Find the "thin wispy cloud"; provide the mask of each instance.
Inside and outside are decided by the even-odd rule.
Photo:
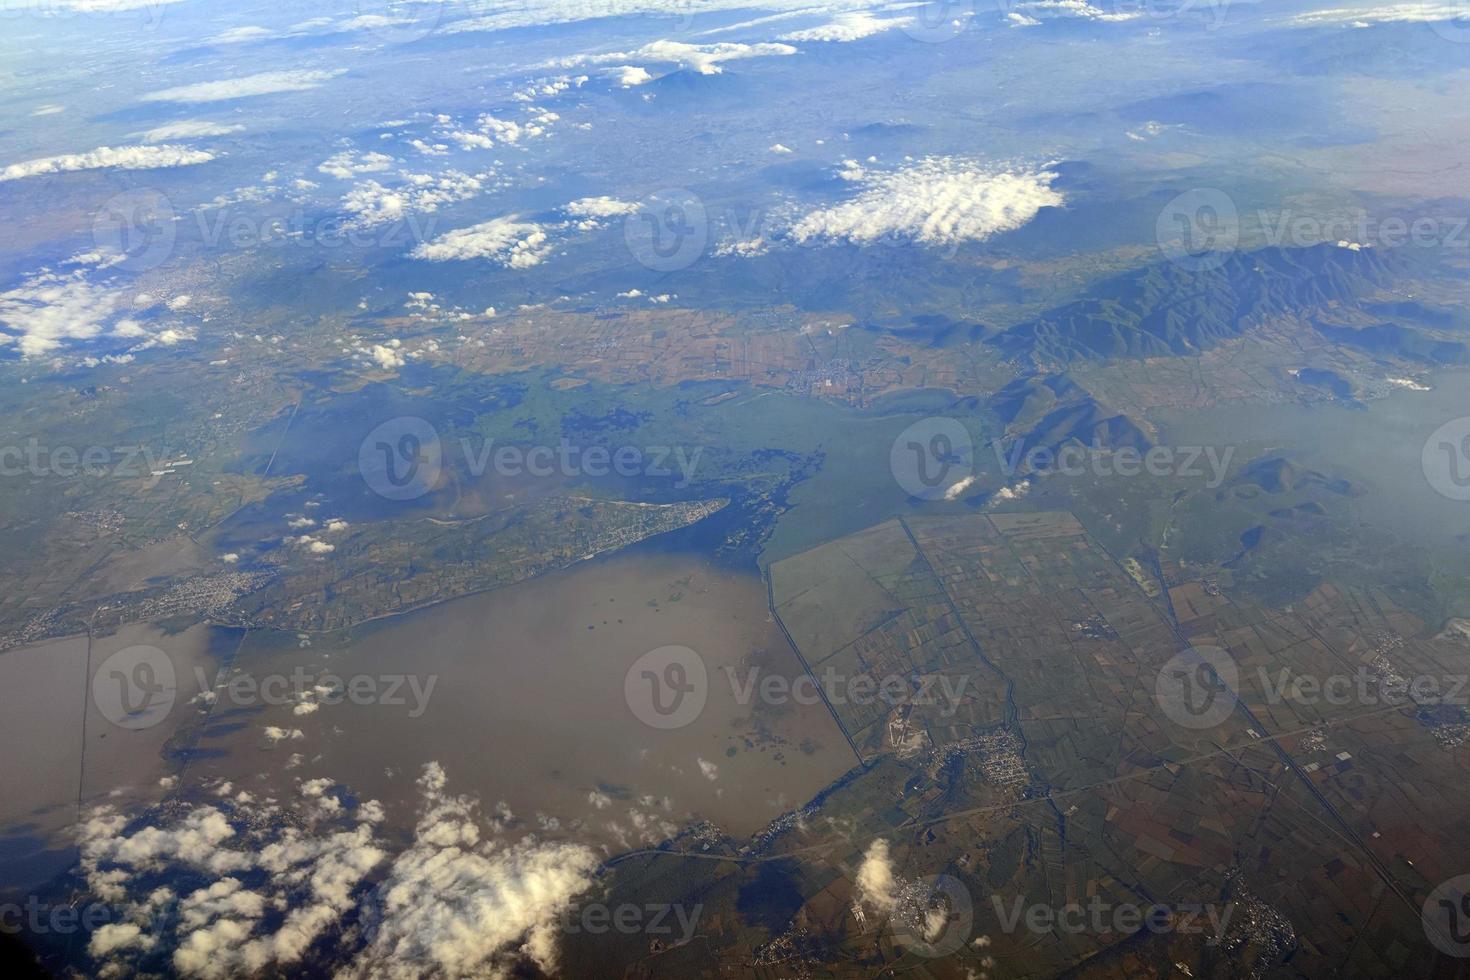
[[[223,124],[201,120],[183,120],[154,128],[138,135],[147,143],[160,143],[174,140],[216,137],[234,134],[244,131],[245,127],[239,124]]]
[[[179,86],[150,93],[143,96],[144,101],[188,103],[210,103],[280,93],[304,91],[316,88],[328,81],[346,73],[345,69],[329,70],[295,70],[266,72],[237,78]]]
[[[1394,4],[1374,7],[1339,7],[1301,13],[1290,18],[1288,22],[1297,25],[1344,25],[1364,27],[1382,23],[1434,23],[1470,19],[1470,8],[1460,2],[1422,2]]]

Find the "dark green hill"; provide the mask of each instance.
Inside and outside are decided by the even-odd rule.
[[[1338,477],[1333,477],[1305,467],[1282,456],[1268,456],[1251,461],[1216,495],[1222,500],[1227,493],[1238,496],[1261,492],[1275,495],[1307,490],[1322,490],[1344,496],[1358,496],[1363,491],[1348,480]]]
[[[1464,343],[1432,337],[1420,331],[1397,323],[1387,322],[1360,328],[1323,324],[1316,324],[1317,331],[1334,343],[1358,349],[1377,356],[1396,357],[1427,364],[1442,365],[1463,364],[1470,360],[1470,352]]]
[[[1218,268],[1194,272],[1168,260],[1103,281],[1088,298],[1072,302],[1004,331],[990,341],[1009,355],[1063,363],[1088,358],[1179,356],[1198,354],[1236,337],[1268,318],[1326,309],[1335,305],[1356,306],[1360,299],[1393,281],[1399,264],[1392,254],[1379,249],[1355,250],[1324,244],[1303,248],[1271,248],[1229,255]]]

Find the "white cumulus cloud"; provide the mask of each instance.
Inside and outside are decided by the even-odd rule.
[[[641,66],[622,65],[607,70],[608,74],[612,77],[617,84],[624,88],[630,88],[645,84],[653,80],[654,76],[645,68]]]
[[[317,168],[319,172],[341,179],[348,179],[358,174],[383,172],[391,169],[395,162],[394,157],[378,152],[361,152],[350,150],[345,150],[334,155],[321,163]]]
[[[574,843],[506,842],[495,836],[513,817],[502,807],[486,818],[473,798],[449,794],[444,769],[431,762],[418,782],[422,804],[411,840],[394,854],[376,835],[386,811],[376,800],[344,807],[345,790],[324,777],[301,782],[294,804],[260,803],[225,784],[214,787],[219,803],[158,811],[139,821],[106,806],[92,812],[80,828],[81,872],[93,896],[113,906],[116,919],[93,932],[87,950],[100,977],[163,973],[210,979],[303,971],[362,978],[508,976],[527,960],[546,973],[555,974],[559,918],[594,881],[601,860],[591,849]],[[273,740],[295,739],[299,731],[270,730]],[[343,930],[340,925],[348,915],[366,928]]]
[[[107,320],[118,310],[122,297],[115,289],[88,281],[84,269],[70,274],[43,273],[32,276],[13,288],[0,293],[0,344],[15,344],[26,357],[47,353],[66,340],[86,340],[100,335]]]
[[[639,205],[623,201],[607,196],[584,198],[564,205],[563,211],[573,219],[578,230],[587,231],[602,227],[608,220],[636,213],[639,209]]]
[[[889,846],[886,840],[878,839],[871,844],[865,854],[856,879],[860,901],[881,911],[891,911],[896,904],[898,884],[895,878],[889,852]]]
[[[480,193],[484,186],[485,175],[471,175],[452,170],[436,176],[424,174],[400,173],[398,181],[391,185],[385,185],[376,180],[368,180],[358,184],[343,198],[342,207],[352,217],[353,223],[360,227],[374,227],[404,218],[412,214],[433,213],[444,205],[469,199]]]
[[[865,245],[890,237],[928,245],[951,245],[966,241],[978,241],[1025,225],[1042,208],[1063,205],[1064,195],[1050,187],[1057,175],[1047,170],[1013,173],[989,169],[972,162],[949,157],[928,158],[896,171],[873,172],[853,163],[841,174],[861,187],[857,196],[843,203],[816,210],[800,218],[790,230],[790,237],[801,244],[816,238]]]
[[[444,772],[436,763],[428,765],[420,781],[426,806],[417,826],[413,846],[395,858],[369,909],[372,943],[344,976],[411,980],[424,976],[506,976],[522,955],[546,973],[555,975],[559,917],[593,882],[599,860],[591,850],[581,845],[526,842],[507,846],[483,841],[474,801],[446,793]]]
[[[894,29],[910,25],[915,20],[911,17],[878,18],[864,12],[853,12],[839,15],[830,22],[821,26],[790,32],[779,37],[780,41],[807,42],[852,42]]]
[[[89,170],[109,169],[132,170],[168,168],[199,164],[215,160],[215,154],[178,145],[102,147],[85,153],[67,154],[37,159],[7,166],[0,173],[0,182],[40,175]]]
[[[567,204],[564,209],[569,214],[576,217],[606,218],[622,216],[636,212],[640,206],[604,195],[580,199]]]
[[[434,262],[457,260],[487,259],[508,268],[523,269],[537,265],[551,250],[546,231],[539,225],[509,216],[449,232],[434,240],[419,245],[412,253],[413,257]]]
[[[576,56],[557,62],[562,67],[573,67],[581,65],[616,64],[619,72],[627,73],[626,63],[639,61],[673,65],[707,75],[720,73],[724,62],[751,58],[796,55],[799,49],[784,43],[747,43],[724,42],[709,44],[695,44],[665,40],[658,40],[631,51]],[[622,84],[629,85],[625,74]]]

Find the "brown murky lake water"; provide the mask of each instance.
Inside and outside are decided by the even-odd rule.
[[[495,592],[467,597],[337,634],[254,633],[248,637],[232,669],[257,681],[301,669],[308,678],[336,675],[349,695],[304,711],[295,704],[247,705],[222,692],[183,784],[191,792],[211,793],[222,779],[258,798],[291,799],[303,780],[325,778],[386,805],[390,825],[412,826],[417,796],[414,781],[427,761],[444,766],[453,792],[477,794],[489,813],[502,803],[514,816],[513,829],[598,843],[613,852],[655,843],[695,819],[709,820],[731,834],[748,835],[788,809],[802,805],[857,762],[823,705],[769,704],[737,694],[753,671],[793,679],[802,668],[769,613],[764,585],[756,576],[729,573],[693,557],[639,555],[595,561]],[[650,651],[674,644],[697,652],[707,674],[705,707],[686,726],[670,729],[653,728],[631,707],[624,685],[632,666]],[[634,701],[643,681],[634,670]]]

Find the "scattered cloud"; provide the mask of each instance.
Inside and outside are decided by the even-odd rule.
[[[523,269],[538,265],[551,249],[546,232],[540,225],[508,216],[450,232],[432,241],[423,243],[413,250],[412,256],[419,259],[438,262],[456,260],[486,259],[508,268]]]
[[[958,499],[977,482],[977,478],[973,475],[969,475],[964,477],[947,488],[944,493],[944,499],[951,501]]]
[[[395,339],[387,344],[374,345],[369,352],[372,359],[379,367],[385,370],[393,370],[404,366],[406,362],[404,356],[400,350],[401,342]]]
[[[352,216],[352,223],[359,227],[374,227],[403,219],[411,215],[436,212],[442,206],[472,198],[483,190],[488,175],[471,175],[452,170],[436,176],[424,174],[400,173],[398,182],[392,186],[386,186],[374,179],[357,184],[342,200],[343,209]]]
[[[336,178],[346,180],[358,174],[383,172],[392,168],[396,162],[392,156],[377,152],[360,152],[352,150],[345,150],[330,157],[318,166],[318,171]]]
[[[14,288],[0,293],[0,344],[13,344],[27,357],[43,354],[56,348],[65,340],[82,340],[94,338],[101,334],[107,321],[118,309],[121,297],[117,290],[87,280],[84,269],[68,274],[45,272],[32,276]]]
[[[1023,480],[1012,486],[1002,487],[995,492],[991,502],[1006,502],[1020,499],[1028,493],[1030,488],[1030,480]]]
[[[439,135],[457,144],[464,150],[488,149],[498,144],[515,145],[527,140],[549,136],[550,126],[560,118],[556,113],[532,106],[526,109],[528,117],[525,123],[495,117],[489,114],[480,115],[472,128],[448,126],[438,131]],[[442,121],[447,123],[450,117],[442,117]]]
[[[564,209],[569,214],[575,217],[592,218],[607,218],[623,216],[634,213],[639,209],[639,205],[622,201],[605,195],[585,198],[567,204]]]
[[[589,231],[602,227],[608,220],[629,215],[638,212],[640,205],[623,201],[607,196],[585,198],[565,205],[562,210],[574,219],[574,226],[580,231]]]
[[[593,882],[600,860],[589,848],[574,844],[523,842],[497,848],[483,841],[474,801],[446,793],[444,770],[430,763],[419,782],[426,803],[411,847],[395,859],[367,911],[371,945],[343,975],[349,977],[415,978],[428,974],[447,976],[508,975],[520,958],[529,959],[544,973],[556,974],[558,918]]]

